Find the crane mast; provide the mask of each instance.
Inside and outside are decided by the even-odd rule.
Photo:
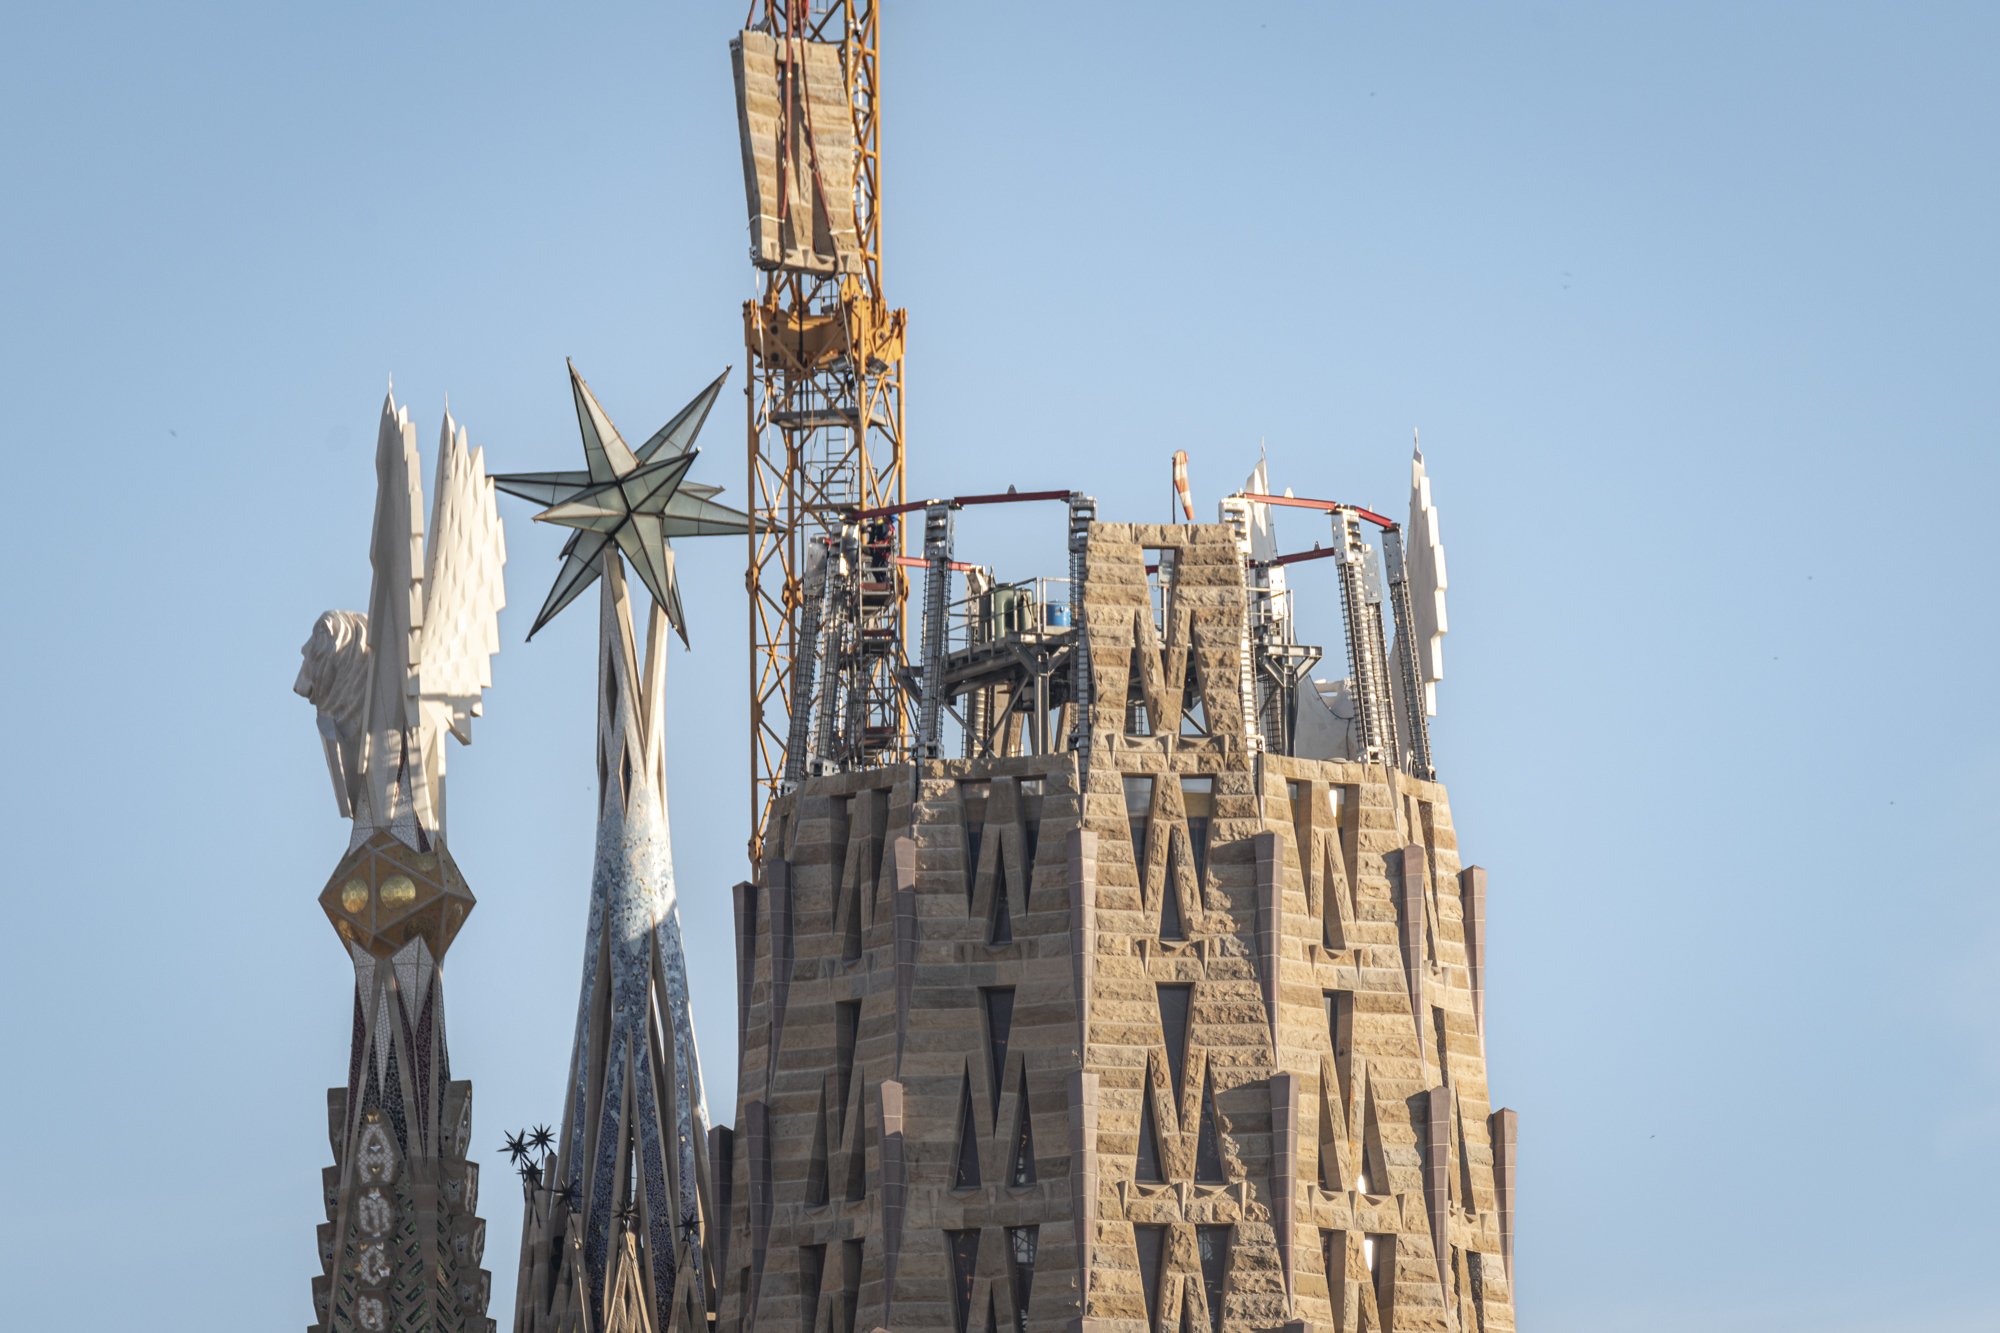
[[[848,768],[901,760],[909,746],[902,686],[907,579],[898,563],[906,548],[899,515],[862,523],[856,514],[900,506],[905,498],[903,350],[905,311],[889,307],[883,288],[880,175],[879,0],[839,0],[816,8],[809,0],[762,0],[733,47],[758,296],[743,306],[749,373],[746,384],[749,506],[751,860],[760,861],[772,801],[786,788],[795,710],[814,708],[817,689],[834,735],[815,735],[814,750]],[[808,553],[840,566],[815,575],[808,615]],[[821,607],[828,589],[837,589],[850,605]],[[798,781],[806,756],[791,756],[789,781]]]

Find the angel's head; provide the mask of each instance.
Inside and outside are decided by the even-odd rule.
[[[368,642],[367,616],[357,612],[329,611],[319,617],[301,651],[303,664],[294,684],[294,691],[316,706],[322,714],[330,714],[341,722],[358,721],[365,697]]]

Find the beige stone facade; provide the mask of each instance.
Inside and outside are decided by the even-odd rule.
[[[760,883],[737,888],[740,1060],[736,1125],[712,1133],[713,1212],[707,1247],[722,1330],[1259,1329],[1511,1331],[1512,1113],[1491,1108],[1482,1034],[1483,873],[1462,866],[1443,787],[1381,766],[1267,755],[1243,723],[1244,564],[1228,527],[1094,524],[1087,541],[1082,615],[1090,686],[1072,720],[1079,745],[1059,754],[884,768],[812,780],[783,801]]]

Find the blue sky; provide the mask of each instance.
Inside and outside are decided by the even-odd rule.
[[[1996,793],[1993,612],[2000,13],[1975,4],[892,4],[885,22],[888,285],[911,313],[909,425],[914,493],[1079,487],[1114,517],[1162,514],[1170,452],[1185,447],[1203,508],[1242,479],[1265,441],[1278,486],[1399,505],[1411,428],[1421,426],[1450,554],[1453,619],[1436,749],[1467,855],[1490,868],[1489,1054],[1495,1098],[1522,1111],[1519,1315],[1537,1331],[1993,1329],[1990,1145],[2000,1130],[2000,925],[1985,857]],[[0,382],[12,407],[6,591],[8,928],[0,937],[0,1138],[14,1146],[0,1258],[13,1323],[176,1329],[306,1324],[328,1087],[344,1071],[351,973],[313,899],[343,848],[307,706],[289,693],[299,642],[321,609],[365,605],[374,417],[390,373],[431,448],[445,395],[497,470],[575,466],[566,354],[635,439],[735,362],[696,475],[742,493],[739,302],[751,291],[725,45],[741,5],[279,5],[17,5],[0,40]],[[520,1205],[497,1148],[504,1130],[560,1114],[591,840],[591,616],[572,612],[524,646],[561,542],[511,506],[507,643],[473,748],[452,756],[453,846],[482,903],[448,960],[454,1069],[473,1079],[496,1314],[507,1319]],[[731,1101],[728,887],[742,875],[745,629],[737,542],[681,546],[694,651],[674,653],[669,764],[685,925],[716,1112]],[[969,519],[960,551],[1014,574],[1059,571],[1059,523],[1013,528]]]

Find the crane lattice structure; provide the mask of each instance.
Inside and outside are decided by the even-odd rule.
[[[904,694],[904,624],[909,582],[898,565],[905,543],[898,520],[860,522],[857,513],[901,506],[905,497],[903,374],[905,313],[884,298],[880,202],[879,0],[835,0],[816,9],[810,0],[759,0],[750,26],[732,43],[758,296],[745,303],[749,507],[751,858],[759,861],[771,802],[802,776],[803,753],[788,758],[795,709],[811,708],[816,685],[835,735],[821,738],[818,753],[838,755],[841,767],[863,767],[902,759],[910,745]],[[815,569],[808,613],[809,558],[836,564],[823,580]],[[801,642],[802,620],[823,612],[811,644]],[[851,604],[822,607],[830,587]]]

